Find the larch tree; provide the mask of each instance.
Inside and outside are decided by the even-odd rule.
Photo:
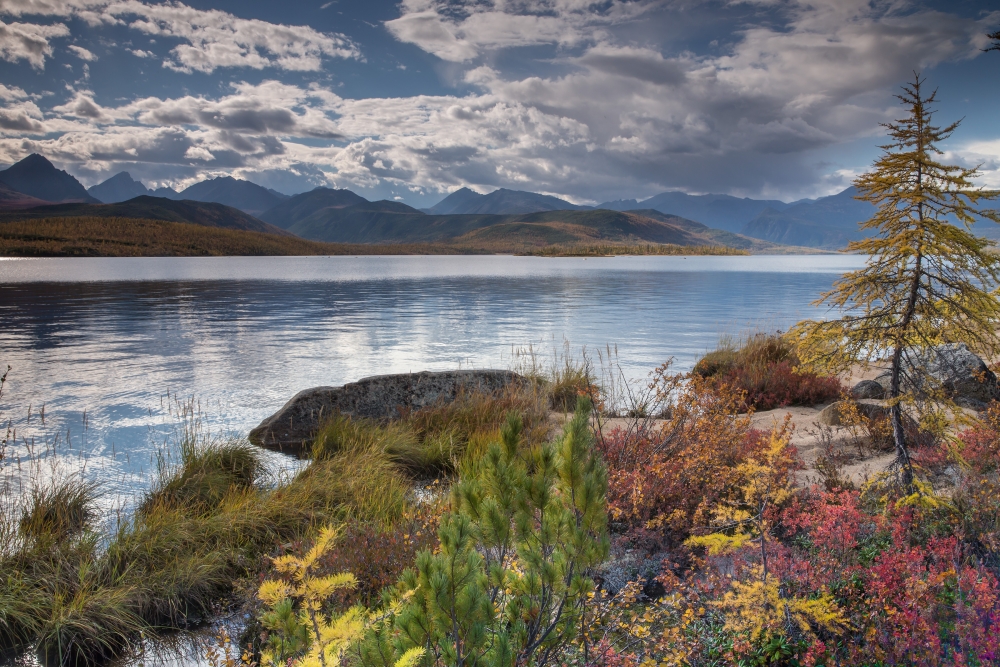
[[[979,202],[995,198],[999,193],[974,186],[979,169],[943,164],[938,145],[953,133],[959,121],[943,128],[932,123],[936,91],[926,96],[920,74],[897,97],[908,112],[904,118],[884,124],[890,138],[872,169],[855,180],[859,198],[876,206],[874,217],[859,224],[869,237],[849,244],[848,250],[868,257],[864,268],[846,274],[814,304],[831,306],[843,314],[839,319],[801,322],[794,330],[800,342],[800,356],[806,364],[832,371],[842,371],[857,363],[866,368],[874,362],[888,362],[890,375],[887,395],[899,480],[907,490],[913,487],[913,472],[904,424],[903,403],[915,404],[917,395],[927,396],[929,378],[915,376],[921,372],[918,361],[934,346],[946,343],[964,343],[979,354],[992,355],[1000,351],[996,330],[1000,314],[997,287],[1000,282],[1000,265],[987,240],[971,233],[977,218],[1000,222],[1000,211],[979,208]]]
[[[982,50],[987,52],[992,51],[1000,51],[1000,30],[987,34],[987,37],[994,41],[990,46]]]

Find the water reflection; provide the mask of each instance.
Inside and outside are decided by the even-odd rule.
[[[550,259],[498,257],[115,259],[0,261],[0,362],[13,367],[0,411],[17,429],[17,445],[8,452],[8,463],[30,456],[30,445],[73,470],[90,470],[117,492],[141,487],[157,464],[157,454],[176,440],[179,412],[193,396],[207,428],[215,434],[244,433],[304,387],[342,384],[371,374],[509,365],[513,348],[532,344],[545,353],[569,339],[576,349],[616,344],[626,373],[638,378],[672,355],[683,369],[717,341],[719,333],[759,322],[776,329],[815,313],[809,305],[842,271],[860,265],[860,257],[795,257]]]

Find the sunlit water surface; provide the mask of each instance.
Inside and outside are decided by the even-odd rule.
[[[680,370],[690,368],[697,356],[716,344],[721,333],[753,327],[783,328],[800,319],[825,314],[808,305],[844,271],[861,266],[862,257],[848,256],[544,258],[481,256],[473,257],[319,257],[0,260],[0,363],[12,367],[0,404],[0,416],[16,430],[16,443],[7,447],[5,483],[21,483],[28,458],[42,463],[43,475],[79,472],[101,481],[109,499],[144,488],[159,462],[176,456],[181,407],[193,399],[205,431],[215,435],[244,434],[300,390],[319,385],[337,385],[375,374],[466,368],[511,367],[514,350],[532,345],[545,361],[568,340],[574,352],[616,346],[625,374],[638,379],[671,356]]]

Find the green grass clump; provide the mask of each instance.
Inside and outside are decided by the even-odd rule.
[[[78,480],[69,480],[62,483],[34,489],[30,493],[28,505],[20,518],[18,528],[20,533],[27,538],[36,540],[69,538],[81,532],[90,522],[94,515],[92,505],[96,489],[94,485]]]
[[[402,471],[384,451],[351,449],[328,452],[286,482],[269,486],[258,450],[242,440],[199,444],[185,442],[178,468],[161,472],[161,478],[111,536],[100,536],[92,525],[94,488],[74,481],[39,490],[29,498],[19,520],[0,520],[5,547],[0,552],[0,648],[11,650],[37,645],[39,657],[46,665],[94,664],[125,653],[142,632],[184,627],[205,619],[240,579],[258,572],[262,557],[308,536],[317,527],[354,519],[391,526],[407,510],[410,485]]]
[[[172,507],[184,507],[188,512],[209,511],[220,504],[224,495],[235,489],[251,489],[265,469],[258,449],[246,442],[211,443],[206,446],[197,446],[188,441],[182,447],[182,465],[175,474],[161,477],[161,482],[146,498],[139,511],[144,512],[152,505],[161,504]]]
[[[454,399],[417,411],[404,420],[417,434],[423,450],[410,453],[407,464],[402,464],[409,469],[439,470],[451,473],[457,472],[466,459],[481,456],[485,450],[485,443],[494,441],[508,415],[513,412],[524,415],[525,442],[530,443],[542,442],[549,436],[548,407],[549,396],[546,385],[530,383],[513,383],[497,394],[475,391],[462,391]]]
[[[54,596],[48,616],[43,625],[37,641],[39,658],[44,665],[93,665],[105,662],[117,655],[134,640],[143,627],[142,621],[132,610],[133,589],[129,586],[100,586],[88,581],[75,590]]]
[[[399,528],[415,511],[412,491],[415,480],[452,474],[485,451],[511,411],[525,415],[525,443],[539,442],[548,436],[548,393],[531,382],[494,395],[470,392],[387,424],[336,416],[319,431],[309,464],[289,480],[269,479],[259,450],[242,440],[207,442],[186,430],[178,466],[161,468],[159,478],[136,504],[136,511],[120,519],[110,534],[101,533],[95,517],[96,487],[75,480],[36,489],[12,517],[0,517],[0,649],[22,650],[33,645],[45,665],[96,664],[127,653],[142,635],[195,624],[211,616],[240,580],[253,579],[266,565],[266,556],[281,554],[308,539],[319,527],[342,524],[367,526],[365,534],[395,536],[397,552],[409,553],[408,530]],[[365,553],[379,551],[374,541]]]
[[[395,475],[385,470],[380,473],[384,479],[393,479],[401,472],[418,479],[434,478],[452,474],[458,470],[464,457],[482,455],[485,443],[494,440],[507,415],[513,411],[525,414],[529,436],[537,441],[547,435],[547,394],[533,386],[512,386],[496,394],[474,391],[462,391],[453,399],[416,411],[399,421],[384,423],[338,415],[327,421],[318,432],[312,448],[312,458],[318,462],[342,455],[345,461],[359,457],[368,457],[371,466],[381,457],[395,469]],[[473,451],[468,452],[470,443],[474,444]]]

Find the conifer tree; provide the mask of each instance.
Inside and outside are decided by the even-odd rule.
[[[926,96],[919,74],[897,97],[908,112],[904,118],[884,124],[890,138],[872,170],[855,179],[859,199],[876,205],[875,215],[859,225],[874,234],[869,238],[849,244],[848,250],[868,256],[865,268],[845,274],[816,304],[827,304],[845,313],[839,320],[802,322],[794,329],[800,339],[802,361],[838,372],[857,362],[867,367],[872,361],[889,360],[890,381],[887,393],[899,479],[908,490],[912,487],[913,475],[903,417],[903,402],[914,405],[913,386],[927,387],[929,379],[912,377],[916,362],[930,347],[944,343],[965,343],[979,354],[994,355],[1000,348],[995,331],[1000,312],[996,291],[1000,276],[997,257],[988,250],[989,242],[970,232],[977,217],[1000,222],[1000,212],[976,207],[980,201],[994,198],[1000,193],[973,186],[979,170],[941,163],[938,144],[952,135],[959,121],[943,128],[932,123],[936,91]]]
[[[994,42],[990,46],[982,50],[987,52],[992,51],[1000,51],[1000,30],[990,33],[986,36]]]
[[[359,646],[360,662],[366,667],[389,667],[410,649],[423,648],[424,664],[445,667],[511,667],[523,664],[543,666],[558,658],[562,649],[580,633],[585,603],[594,586],[588,572],[608,555],[606,504],[607,473],[595,452],[589,424],[590,402],[583,399],[559,441],[523,450],[521,418],[511,415],[502,431],[501,442],[493,444],[474,474],[466,474],[453,490],[451,511],[443,517],[439,533],[441,547],[437,553],[423,552],[418,557],[416,569],[405,574],[395,594],[404,601],[392,624],[375,628]]]

